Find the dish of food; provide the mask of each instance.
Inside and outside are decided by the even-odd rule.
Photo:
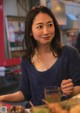
[[[25,109],[26,108],[20,105],[9,105],[11,104],[0,103],[0,113],[30,113]]]
[[[68,100],[63,101],[58,103],[51,103],[45,102],[45,105],[43,106],[32,106],[32,107],[29,113],[80,113],[80,96],[78,95]]]
[[[36,106],[32,105],[31,109],[24,109],[26,108],[20,105],[9,105],[11,104],[0,103],[0,113],[4,113],[2,112],[7,113],[80,113],[80,94],[78,95],[77,95],[72,98],[68,100],[63,101],[58,103],[49,103],[44,100],[45,104],[41,106]]]

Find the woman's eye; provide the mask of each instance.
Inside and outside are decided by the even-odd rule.
[[[54,25],[52,24],[48,24],[48,27],[52,27]]]
[[[38,29],[42,28],[41,24],[40,26],[37,26]]]

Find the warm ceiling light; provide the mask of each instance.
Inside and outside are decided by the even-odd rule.
[[[61,7],[59,6],[57,6],[56,9],[56,11],[61,11]]]

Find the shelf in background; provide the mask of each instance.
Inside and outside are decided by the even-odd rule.
[[[16,51],[23,50],[23,48],[21,47],[10,47],[10,51]]]

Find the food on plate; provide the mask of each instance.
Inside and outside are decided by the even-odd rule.
[[[72,107],[71,108],[69,113],[80,113],[80,104],[79,104],[77,105],[76,105]]]
[[[57,112],[57,113],[61,111],[62,110],[61,106],[57,103],[48,103],[47,106],[49,108],[52,113]]]
[[[11,113],[25,113],[25,108],[22,106],[18,105],[16,106],[12,106],[10,109]]]
[[[62,107],[63,108],[68,110],[72,107],[76,105],[80,104],[80,98],[71,98],[71,99],[63,101],[59,103]]]
[[[34,113],[51,113],[49,109],[45,107],[32,107],[31,112]]]
[[[68,110],[63,109],[60,105],[59,103],[48,103],[48,105],[47,106],[51,113],[69,113]]]
[[[78,97],[74,98],[70,98],[69,100],[62,101],[57,103],[58,102],[54,103],[52,103],[54,102],[50,103],[43,99],[42,101],[46,104],[45,105],[36,107],[37,106],[34,106],[31,102],[32,108],[30,113],[80,113],[80,98],[76,98]]]
[[[23,106],[19,105],[14,106],[16,105],[12,105],[1,103],[0,104],[0,113],[4,113],[2,112],[9,113],[28,113]]]

